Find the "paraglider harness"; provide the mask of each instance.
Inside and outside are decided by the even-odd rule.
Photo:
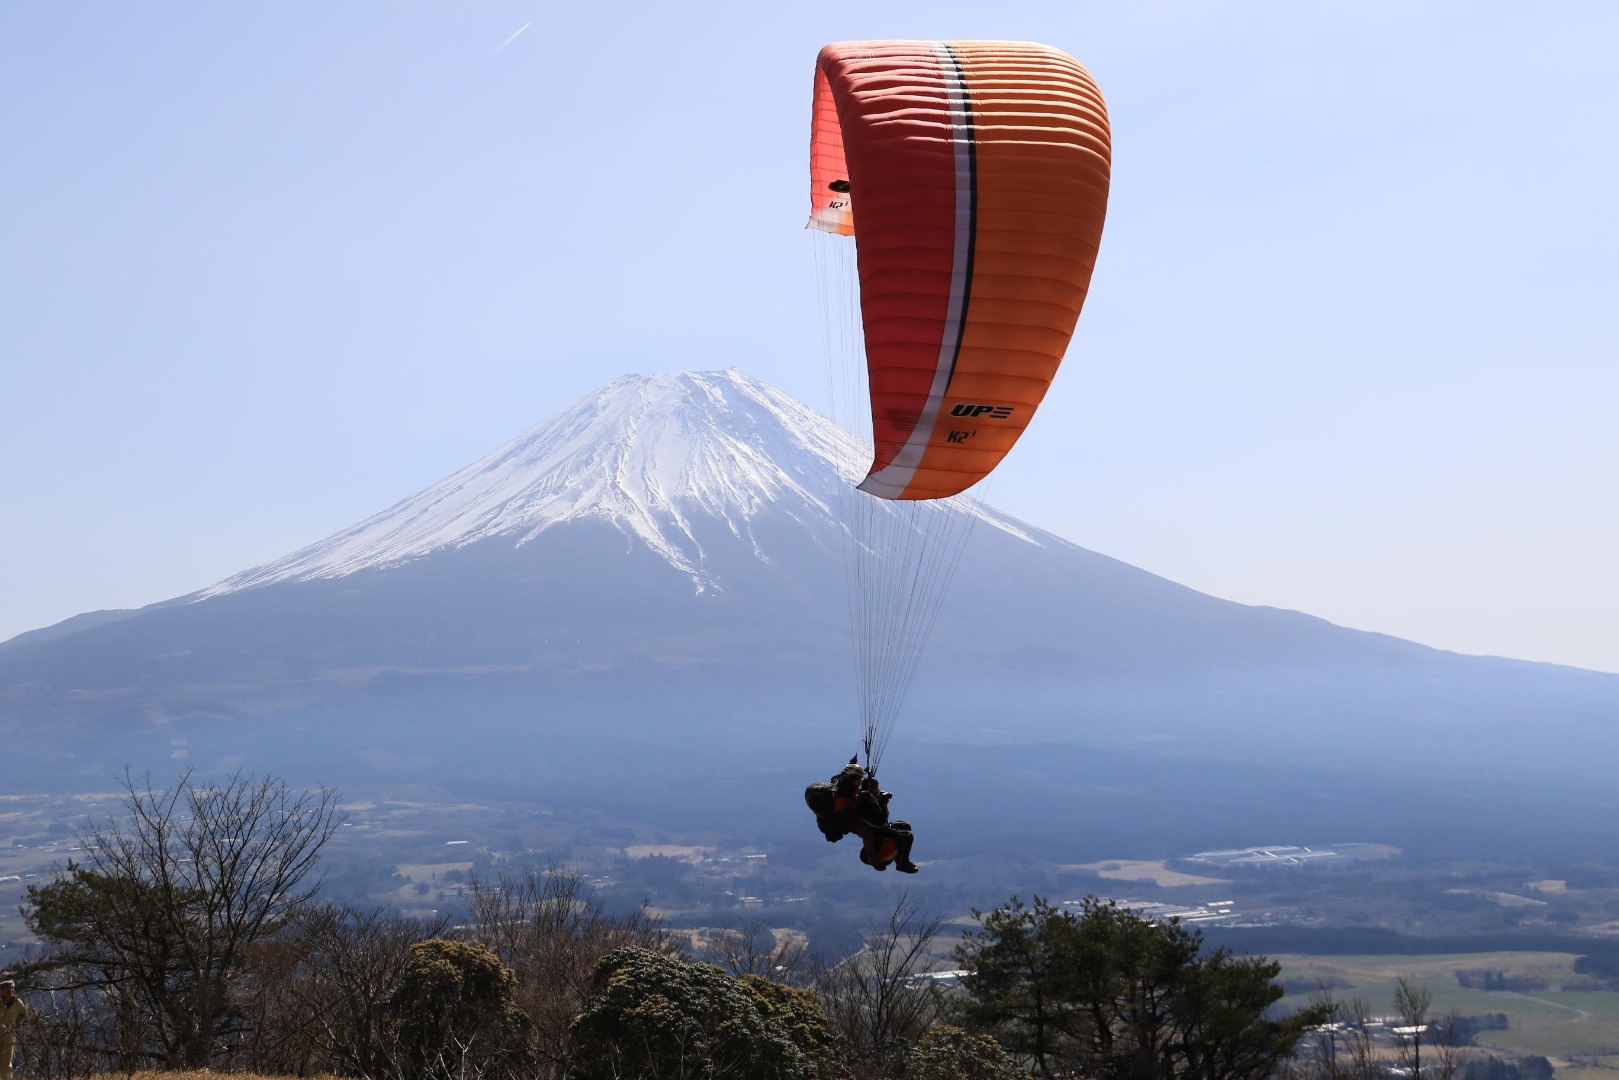
[[[857,754],[843,770],[831,777],[829,782],[811,784],[805,793],[806,803],[815,815],[818,827],[827,841],[835,842],[854,832],[862,839],[861,861],[880,871],[897,861],[904,872],[916,872],[908,857],[912,838],[910,823],[903,821],[889,821],[887,806],[893,795],[881,789],[875,775],[860,768]]]

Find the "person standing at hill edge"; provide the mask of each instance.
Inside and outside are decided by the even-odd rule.
[[[15,985],[11,979],[0,980],[0,1080],[12,1080],[13,1071],[12,1062],[16,1033],[28,1010],[24,1004],[15,996]]]

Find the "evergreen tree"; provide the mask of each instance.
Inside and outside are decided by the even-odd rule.
[[[928,1031],[908,1054],[906,1076],[915,1080],[1026,1080],[1028,1075],[1006,1051],[990,1036],[970,1033],[960,1027],[943,1025]]]
[[[615,1080],[631,1076],[654,1080],[825,1080],[835,1074],[824,1071],[826,1061],[817,1053],[807,1052],[795,1039],[792,1029],[814,1006],[798,997],[743,985],[712,965],[696,964],[641,948],[625,947],[604,956],[595,973],[594,995],[573,1026],[580,1075],[588,1080]]]
[[[531,1053],[526,1043],[530,1022],[512,1001],[516,977],[484,946],[440,939],[412,945],[410,960],[387,1006],[395,1020],[400,1058],[398,1069],[407,1080],[431,1077],[467,1076],[470,1068],[482,1076],[493,1071],[519,1072],[530,1064]]]
[[[988,1032],[1045,1078],[1071,1071],[1103,1080],[1260,1080],[1275,1073],[1305,1029],[1325,1021],[1327,1009],[1313,1006],[1280,1021],[1267,1018],[1268,1010],[1284,993],[1275,981],[1281,966],[1261,958],[1235,957],[1224,948],[1205,955],[1200,935],[1175,922],[1161,923],[1089,897],[1077,914],[1056,908],[1037,896],[1031,909],[1015,897],[1006,906],[986,915],[974,912],[980,924],[955,951],[968,997],[962,1012],[970,1027]]]
[[[769,1020],[804,1056],[813,1076],[825,1080],[834,1080],[845,1074],[839,1040],[812,992],[773,981],[751,972],[738,977],[738,984],[750,995]]]

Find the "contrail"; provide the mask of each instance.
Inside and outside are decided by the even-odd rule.
[[[531,21],[525,23],[514,32],[498,46],[492,53],[497,53],[506,47],[532,25]]]

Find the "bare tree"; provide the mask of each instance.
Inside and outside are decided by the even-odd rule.
[[[920,901],[902,892],[884,923],[873,922],[862,937],[861,947],[854,954],[834,964],[822,966],[814,985],[823,1011],[855,1063],[868,1070],[894,1069],[921,1036],[942,1021],[946,1007],[934,981],[924,977],[935,961],[931,948],[943,924],[940,918],[925,912]]]
[[[776,933],[768,928],[763,920],[755,919],[737,928],[723,926],[707,930],[696,951],[698,960],[714,964],[734,977],[750,974],[789,985],[796,985],[809,977],[807,942],[803,939]]]
[[[1309,995],[1309,1005],[1325,1012],[1329,1018],[1323,1023],[1309,1028],[1301,1038],[1285,1070],[1286,1075],[1297,1080],[1341,1080],[1345,1074],[1340,1071],[1338,1056],[1339,1013],[1342,1007],[1329,988],[1322,986]]]
[[[1347,1068],[1341,1075],[1350,1080],[1380,1080],[1382,1072],[1370,1026],[1371,1015],[1369,1004],[1362,997],[1356,996],[1341,1005],[1337,1019],[1340,1025],[1341,1050],[1347,1058]]]
[[[1467,1060],[1466,1046],[1471,1041],[1470,1028],[1461,1014],[1455,1010],[1429,1025],[1427,1038],[1431,1048],[1428,1077],[1432,1080],[1454,1080]]]
[[[1327,1015],[1325,1022],[1311,1029],[1300,1042],[1296,1054],[1287,1071],[1289,1075],[1307,1080],[1381,1080],[1382,1069],[1368,1024],[1370,1017],[1369,1006],[1363,998],[1353,997],[1346,1001],[1338,1000],[1330,990],[1323,988],[1311,994],[1308,1006],[1322,1009]]]
[[[409,965],[413,945],[445,934],[449,918],[420,919],[392,914],[380,907],[361,909],[350,905],[328,903],[303,909],[279,939],[256,950],[248,966],[250,990],[243,995],[242,1012],[255,1037],[241,1063],[254,1072],[303,1075],[325,1072],[346,1076],[384,1076],[392,1070],[396,1055],[389,999]]]
[[[1407,1069],[1412,1080],[1421,1080],[1421,1045],[1428,1029],[1428,1014],[1432,1000],[1432,991],[1413,985],[1405,975],[1396,980],[1395,1009],[1401,1024],[1394,1030],[1398,1039],[1399,1055],[1402,1065]]]
[[[49,1077],[58,1080],[83,1080],[106,1072],[116,1064],[115,1059],[99,1050],[107,1041],[100,1027],[106,1021],[103,1011],[98,1008],[97,994],[92,988],[59,989],[48,984],[31,988],[28,1004],[30,1010],[27,1035],[18,1045],[21,1072],[29,1077]]]
[[[139,785],[125,772],[122,820],[110,818],[76,834],[84,854],[46,885],[29,888],[25,916],[31,929],[53,945],[53,966],[78,968],[108,996],[124,1021],[123,1049],[152,1063],[193,1068],[206,1067],[240,1030],[231,992],[249,947],[277,932],[316,891],[310,879],[320,851],[338,825],[334,791],[295,792],[280,780],[237,772],[218,784],[202,782],[188,769],[167,790],[154,787],[149,773]]]

